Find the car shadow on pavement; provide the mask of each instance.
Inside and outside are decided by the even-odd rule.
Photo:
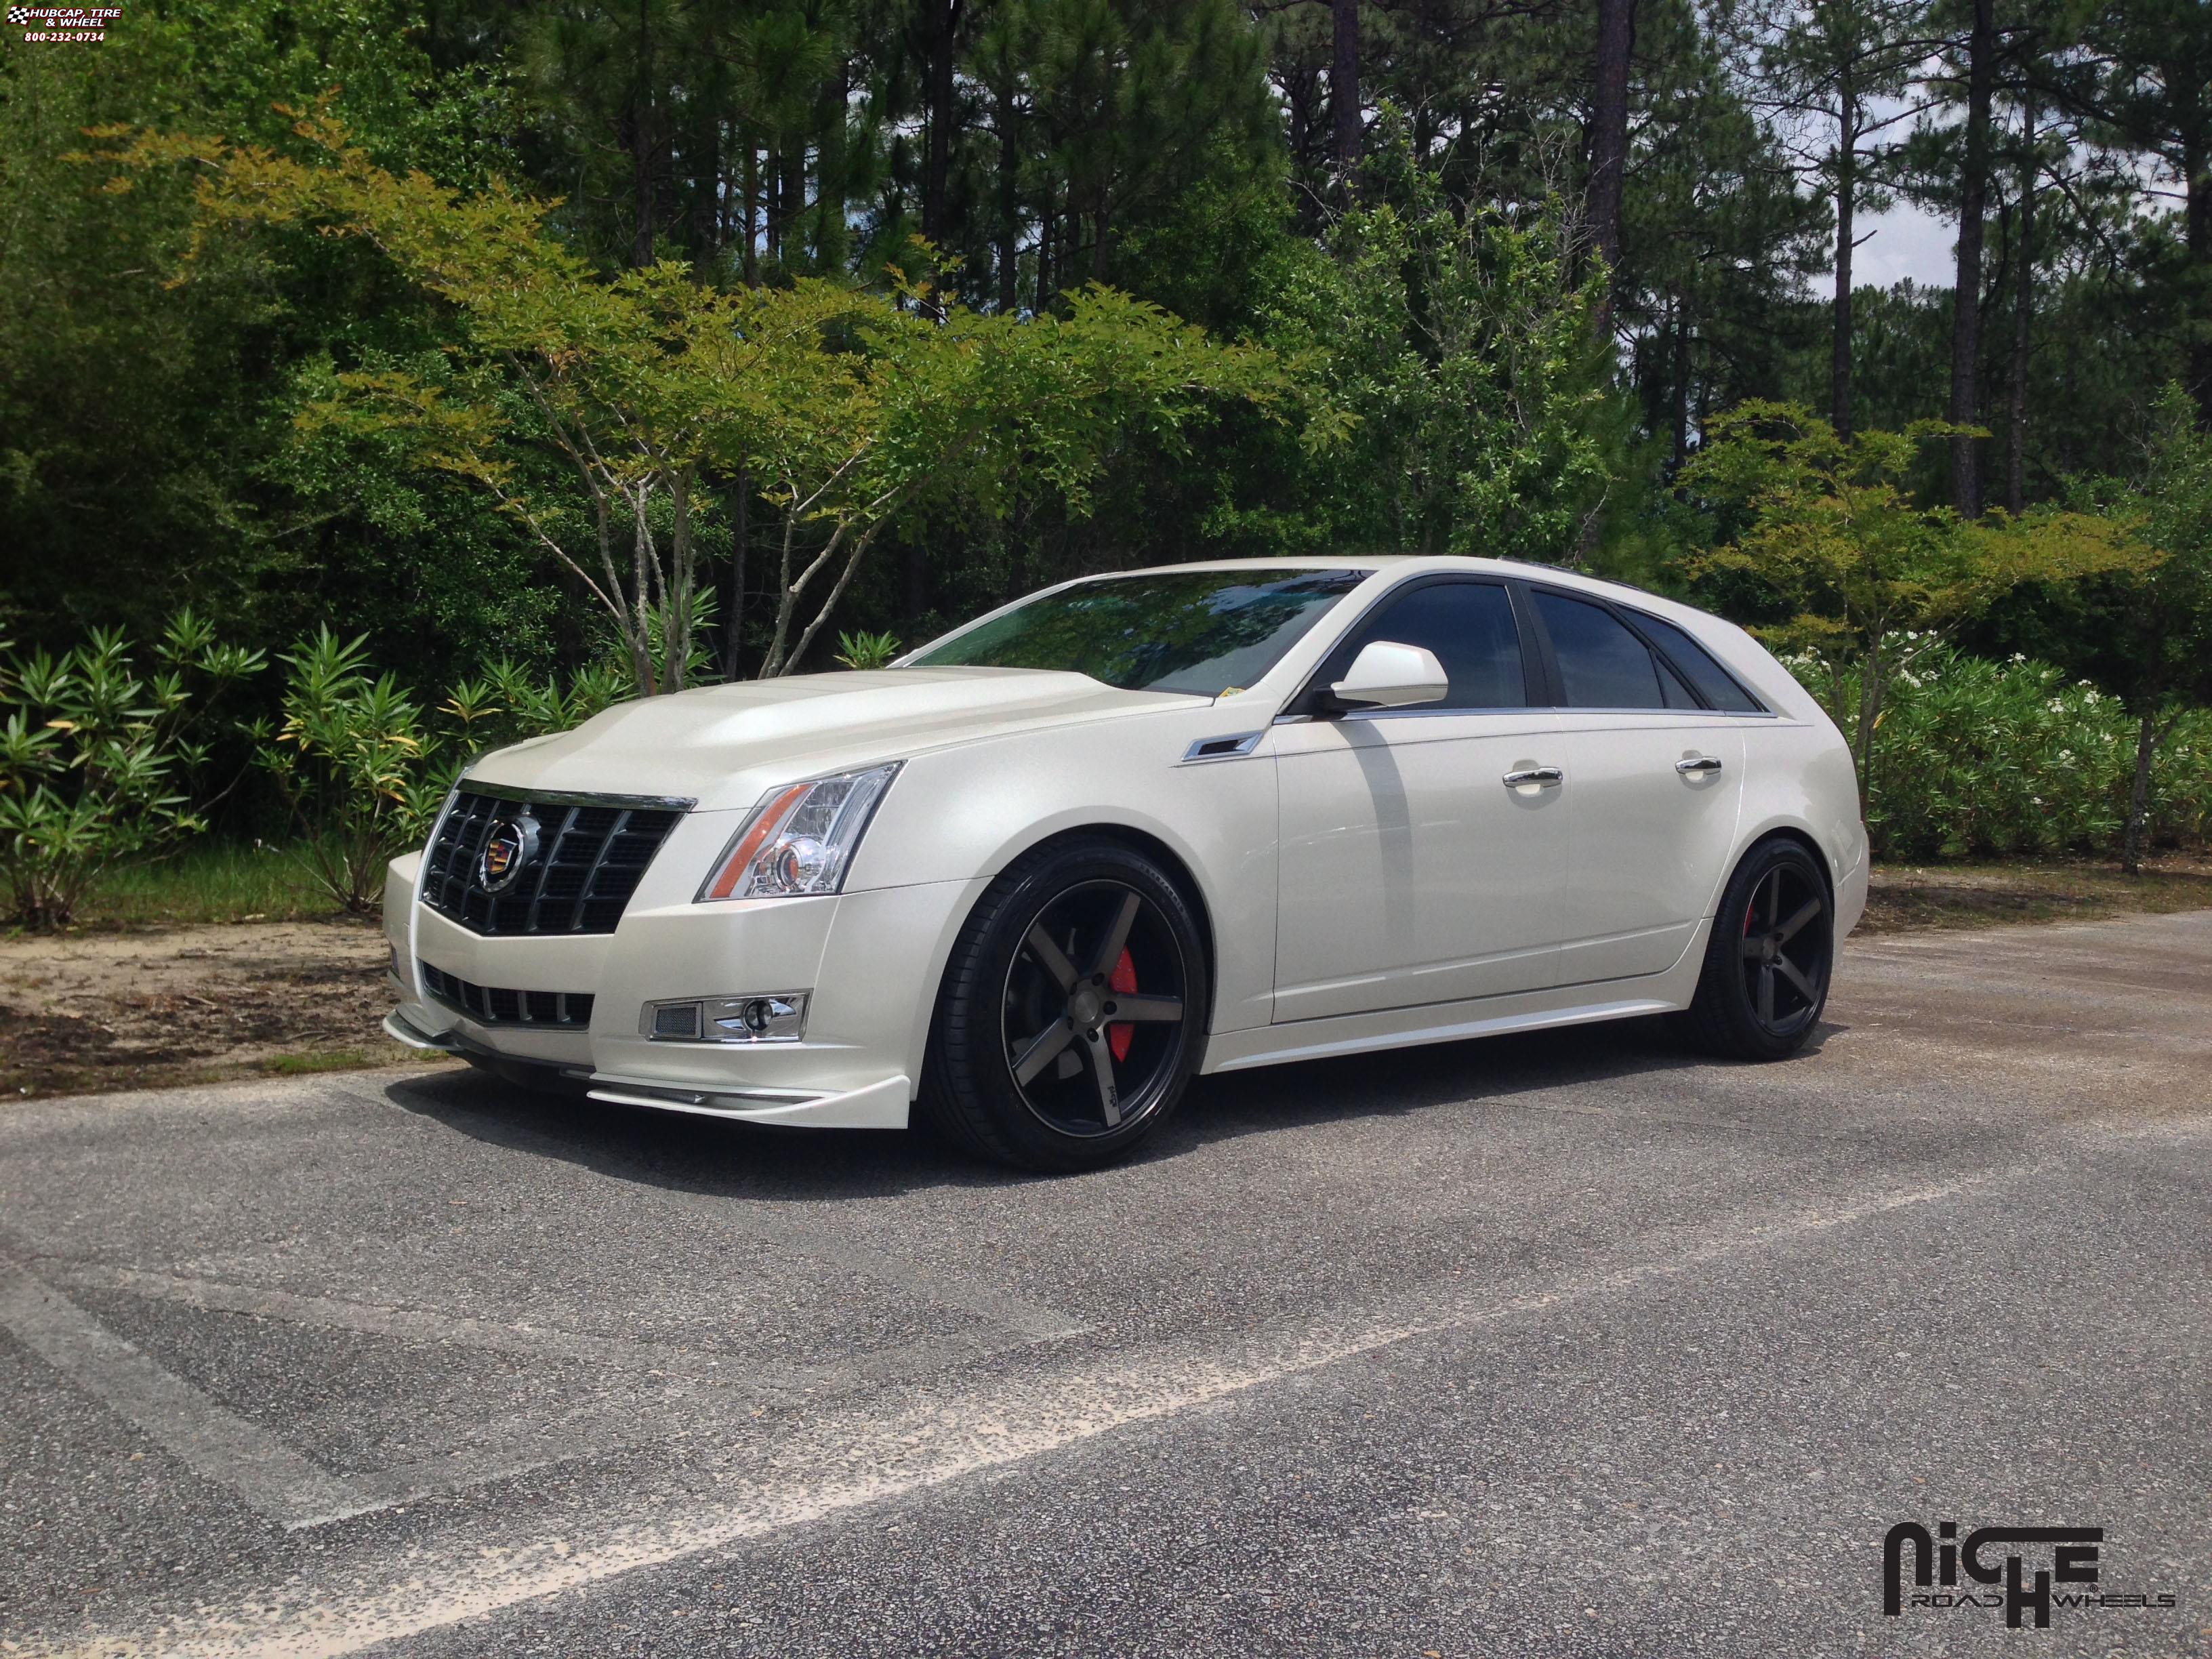
[[[1683,1048],[1657,1019],[1641,1018],[1449,1042],[1219,1074],[1196,1080],[1177,1118],[1147,1146],[1164,1156],[1187,1146],[1298,1125],[1407,1113],[1437,1106],[1498,1101],[1528,1093],[1626,1077],[1739,1064],[1711,1058]],[[1816,1055],[1829,1037],[1848,1027],[1826,1021],[1814,1030],[1800,1056]]]
[[[562,1159],[616,1179],[732,1198],[805,1202],[887,1195],[940,1187],[991,1188],[1056,1178],[978,1164],[927,1133],[781,1128],[633,1108],[528,1090],[471,1069],[391,1083],[384,1092],[393,1104],[484,1142]],[[1175,1118],[1133,1155],[1142,1163],[1173,1158],[1224,1140],[1332,1121],[1404,1115],[1440,1105],[1484,1101],[1631,1075],[1721,1064],[1684,1051],[1651,1019],[1486,1037],[1198,1078]],[[1824,1022],[1803,1051],[1810,1055],[1843,1026]]]

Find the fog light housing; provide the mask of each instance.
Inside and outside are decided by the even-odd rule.
[[[809,992],[783,991],[728,997],[659,1000],[644,1004],[641,1022],[641,1035],[652,1041],[745,1044],[798,1042],[803,1039]]]

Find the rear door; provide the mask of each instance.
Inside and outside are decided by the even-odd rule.
[[[1317,686],[1340,679],[1359,648],[1374,639],[1425,647],[1445,665],[1452,690],[1442,704],[1278,723],[1269,735],[1279,764],[1281,836],[1275,1020],[1279,1023],[1541,988],[1552,983],[1567,851],[1558,787],[1505,780],[1545,764],[1553,710],[1533,706],[1543,672],[1524,645],[1509,589],[1500,581],[1449,577],[1419,580],[1384,597],[1335,648],[1315,677]]]
[[[1568,866],[1559,908],[1558,984],[1567,985],[1656,974],[1677,962],[1717,894],[1733,843],[1743,787],[1746,752],[1740,715],[1710,708],[1686,678],[1633,625],[1637,615],[1583,593],[1532,586],[1524,591],[1534,629],[1546,642],[1554,711],[1547,744],[1565,775],[1560,793]]]

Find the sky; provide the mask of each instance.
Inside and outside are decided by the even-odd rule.
[[[1917,284],[1949,288],[1955,277],[1955,222],[1917,206],[1903,203],[1881,215],[1862,216],[1860,224],[1874,233],[1856,247],[1853,258],[1853,287],[1887,288],[1908,277]],[[1832,270],[1815,281],[1816,289],[1832,284]]]

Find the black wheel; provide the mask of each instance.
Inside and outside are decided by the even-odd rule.
[[[1709,1052],[1730,1057],[1765,1060],[1783,1059],[1800,1048],[1819,1022],[1828,994],[1834,946],[1832,902],[1816,856],[1795,841],[1772,841],[1755,848],[1729,880],[1714,922],[1695,999],[1680,1020],[1691,1040]]]
[[[1151,860],[1115,842],[1088,837],[1052,844],[1016,862],[988,888],[957,940],[939,994],[920,1101],[925,1117],[958,1145],[981,1156],[1029,1169],[1069,1171],[1117,1158],[1170,1115],[1200,1057],[1211,981],[1197,924],[1179,890]]]

